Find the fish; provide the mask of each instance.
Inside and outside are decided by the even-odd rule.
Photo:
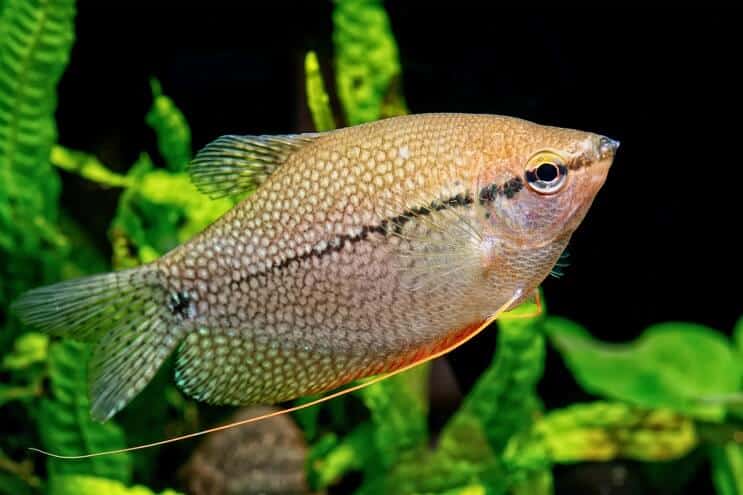
[[[514,117],[485,114],[432,113],[401,116],[325,132],[272,135],[224,135],[205,145],[187,167],[195,187],[212,198],[251,193],[200,233],[150,263],[134,268],[84,277],[30,290],[12,305],[23,323],[52,335],[93,344],[89,373],[92,418],[108,421],[142,391],[168,357],[175,353],[175,381],[184,393],[202,402],[226,405],[275,404],[336,389],[357,380],[405,368],[463,342],[498,313],[515,308],[534,293],[554,267],[605,182],[620,142],[596,133],[541,124]]]

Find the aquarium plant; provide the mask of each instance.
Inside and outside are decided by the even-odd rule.
[[[54,339],[23,327],[6,308],[24,289],[84,274],[144,264],[194,235],[236,203],[241,198],[208,199],[195,190],[184,169],[193,155],[188,121],[153,74],[151,108],[142,120],[156,135],[159,156],[142,153],[125,174],[114,173],[94,155],[58,145],[55,125],[56,86],[66,66],[74,39],[75,0],[0,0],[0,259],[0,451],[0,494],[52,493],[56,495],[176,493],[191,486],[172,474],[200,447],[194,440],[138,452],[71,461],[44,457],[28,450],[29,446],[70,455],[121,448],[203,428],[227,420],[229,412],[194,402],[180,394],[172,381],[172,366],[164,369],[130,407],[105,424],[90,419],[86,362],[91,351],[86,344]],[[743,474],[741,365],[743,354],[743,319],[728,338],[719,331],[691,323],[671,322],[651,326],[635,341],[619,345],[599,342],[581,325],[545,311],[535,317],[513,318],[535,312],[531,302],[497,321],[497,348],[491,363],[440,431],[428,431],[429,363],[317,407],[306,409],[285,418],[298,426],[309,450],[301,449],[308,489],[317,492],[347,489],[359,494],[551,494],[555,465],[628,459],[645,463],[648,474],[666,494],[682,488],[687,474],[708,461],[718,494],[743,495]],[[388,17],[380,0],[336,0],[333,13],[334,58],[330,64],[338,94],[328,94],[319,57],[310,51],[305,59],[307,103],[318,131],[407,113],[400,60]],[[105,259],[76,220],[60,204],[60,171],[76,174],[98,186],[122,191],[108,231],[114,257]],[[548,344],[556,348],[579,385],[597,400],[546,411],[537,394]],[[250,477],[242,479],[243,493],[252,493]],[[339,101],[340,115],[332,111],[334,101]],[[243,436],[234,435],[227,440],[241,443]]]

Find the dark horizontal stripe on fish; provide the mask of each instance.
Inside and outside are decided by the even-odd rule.
[[[427,206],[411,208],[399,215],[381,221],[379,225],[367,226],[362,227],[361,232],[355,236],[344,234],[331,239],[323,249],[319,250],[313,249],[306,253],[288,258],[266,270],[251,274],[239,281],[240,282],[251,279],[256,276],[263,275],[274,269],[283,269],[289,266],[294,261],[301,262],[314,257],[319,258],[331,253],[340,251],[347,244],[366,240],[370,234],[380,234],[385,236],[401,234],[403,226],[410,221],[417,217],[429,215],[433,212],[458,207],[471,205],[474,201],[470,194],[459,194],[443,201],[436,201]]]
[[[481,189],[479,195],[479,202],[482,204],[495,200],[498,195],[502,195],[509,199],[513,198],[524,186],[523,180],[519,177],[514,177],[506,181],[502,186],[494,183],[486,186]]]

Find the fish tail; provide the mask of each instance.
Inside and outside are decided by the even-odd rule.
[[[180,322],[169,303],[169,294],[156,267],[152,264],[137,268],[85,277],[31,290],[14,302],[11,308],[24,323],[52,335],[93,343],[93,351],[89,369],[89,381],[91,400],[91,415],[95,420],[106,421],[125,406],[144,388],[180,340]]]

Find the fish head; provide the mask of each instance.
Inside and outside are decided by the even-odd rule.
[[[505,125],[501,123],[497,127],[478,181],[479,201],[486,209],[490,232],[500,243],[519,248],[539,248],[559,240],[566,240],[579,226],[605,181],[619,145],[619,141],[594,133],[541,125],[521,120],[508,120]]]

